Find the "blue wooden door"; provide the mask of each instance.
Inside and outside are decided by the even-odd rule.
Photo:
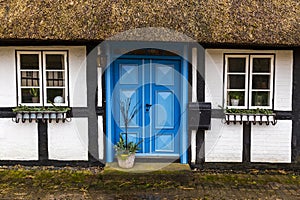
[[[153,156],[157,155],[162,156],[179,156],[180,138],[180,101],[181,97],[180,82],[180,60],[134,59],[119,59],[114,62],[114,87],[112,96],[114,104],[113,106],[114,130],[114,144],[118,141],[120,133],[123,136],[125,131],[123,119],[120,112],[120,102],[131,99],[131,108],[133,108],[136,104],[139,110],[137,114],[129,124],[128,133],[128,141],[133,141],[135,142],[142,141],[138,155],[145,156]]]

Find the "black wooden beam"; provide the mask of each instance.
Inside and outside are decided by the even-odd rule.
[[[299,133],[300,127],[300,77],[300,48],[298,48],[293,51],[293,59],[294,63],[293,68],[293,92],[292,111],[293,119],[292,138],[292,161],[295,162],[300,163],[300,131]]]
[[[38,123],[38,144],[39,160],[42,161],[47,161],[48,159],[48,126],[47,128],[48,122],[43,122],[43,120],[39,120]]]

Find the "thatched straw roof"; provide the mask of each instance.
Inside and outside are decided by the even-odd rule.
[[[118,33],[136,28],[151,27],[163,27],[180,32],[202,43],[227,44],[248,44],[269,45],[300,46],[300,5],[299,0],[189,0],[74,0],[0,0],[0,39],[5,40],[17,39],[50,40],[104,40]],[[162,37],[158,35],[157,40],[181,40],[177,38]],[[150,34],[155,37],[155,32]],[[127,39],[134,39],[135,37]]]

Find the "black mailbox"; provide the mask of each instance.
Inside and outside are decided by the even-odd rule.
[[[188,104],[189,114],[188,112],[189,120],[189,128],[194,129],[204,130],[208,130],[210,129],[211,121],[211,103],[201,102],[191,102]]]

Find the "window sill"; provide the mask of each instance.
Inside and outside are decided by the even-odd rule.
[[[229,125],[231,123],[236,124],[238,121],[241,125],[244,122],[251,123],[254,125],[258,124],[261,125],[264,123],[267,125],[271,125],[270,124],[274,125],[277,123],[276,114],[272,113],[273,114],[254,114],[236,113],[225,113],[225,123]]]

